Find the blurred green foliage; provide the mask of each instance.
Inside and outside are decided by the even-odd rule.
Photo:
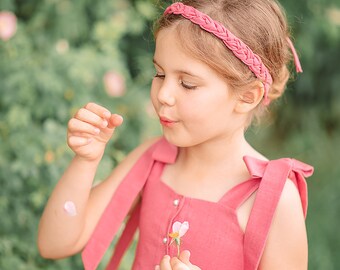
[[[119,129],[107,150],[96,179],[102,180],[114,165],[122,159],[126,153],[146,138],[159,132],[157,123],[150,116],[150,104],[148,100],[148,93],[153,72],[152,62],[153,40],[151,32],[152,22],[158,13],[156,0],[116,0],[112,1],[68,0],[44,0],[26,1],[0,0],[0,10],[9,10],[15,13],[18,19],[18,30],[15,36],[7,42],[0,41],[0,248],[0,269],[50,269],[82,269],[79,256],[58,261],[45,260],[39,256],[36,245],[36,236],[39,218],[49,195],[72,156],[65,139],[67,122],[77,109],[90,101],[97,102],[124,116],[125,124]],[[248,138],[258,149],[271,158],[291,156],[314,165],[317,172],[309,180],[310,203],[307,224],[309,236],[310,269],[340,269],[340,237],[338,232],[340,205],[338,199],[340,171],[339,161],[340,153],[340,71],[338,63],[340,58],[340,3],[336,0],[281,0],[292,27],[295,45],[301,56],[304,73],[296,77],[289,85],[285,95],[278,104],[274,104],[269,122],[264,120],[262,125],[249,130]],[[103,77],[109,69],[125,76],[127,92],[123,97],[109,97],[104,88]],[[125,258],[122,269],[129,269],[133,256],[132,250]],[[100,268],[102,270],[109,253]]]

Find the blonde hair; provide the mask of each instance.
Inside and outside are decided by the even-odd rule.
[[[283,9],[279,3],[273,0],[182,0],[183,4],[191,6],[208,15],[215,20],[221,23],[236,36],[249,46],[254,53],[260,56],[264,64],[268,69],[273,79],[273,83],[270,88],[268,94],[269,101],[275,100],[283,94],[285,87],[290,75],[287,65],[292,58],[287,39],[289,35],[288,27],[286,17]],[[236,57],[233,54],[217,37],[203,30],[197,25],[179,15],[163,15],[157,21],[154,28],[154,34],[157,38],[157,33],[166,28],[175,27],[177,32],[180,43],[184,50],[190,55],[206,64],[227,80],[228,83],[236,94],[239,94],[253,84],[259,81],[250,69]],[[251,117],[255,116],[257,120],[264,110],[264,106],[258,106],[254,111]]]

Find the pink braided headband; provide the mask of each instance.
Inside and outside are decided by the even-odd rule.
[[[198,25],[206,31],[211,33],[223,41],[227,48],[229,48],[235,56],[248,66],[251,71],[264,83],[264,105],[267,105],[271,102],[268,98],[269,89],[273,81],[271,76],[267,68],[263,63],[260,57],[254,53],[247,45],[234,35],[220,23],[214,20],[207,15],[190,6],[185,5],[180,2],[176,2],[168,7],[164,12],[164,15],[171,14],[180,14],[185,18]],[[303,72],[296,52],[291,40],[287,37],[288,42],[293,54],[297,72]]]

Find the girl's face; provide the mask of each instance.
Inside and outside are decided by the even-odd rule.
[[[151,86],[151,99],[157,114],[163,127],[163,132],[166,139],[173,144],[182,147],[194,146],[212,140],[229,138],[237,130],[243,127],[240,123],[240,116],[234,110],[237,100],[235,96],[230,93],[230,90],[225,80],[220,77],[217,73],[204,63],[186,54],[179,44],[175,28],[169,28],[159,31],[156,41],[156,47],[154,57],[154,62],[156,73]]]

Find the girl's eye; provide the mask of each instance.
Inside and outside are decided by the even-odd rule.
[[[180,83],[182,86],[183,87],[186,89],[190,90],[194,90],[198,87],[197,86],[186,83],[184,81],[180,80]]]
[[[164,76],[166,75],[157,73],[153,76],[156,78],[160,78],[163,79],[166,77]]]

